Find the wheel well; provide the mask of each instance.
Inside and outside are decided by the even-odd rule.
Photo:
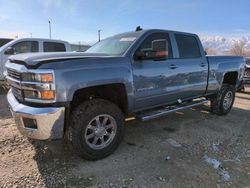
[[[108,84],[110,85],[105,85],[90,87],[77,90],[74,94],[73,99],[71,102],[71,107],[73,108],[77,106],[79,104],[84,101],[89,100],[96,98],[99,98],[103,99],[108,100],[114,103],[119,107],[120,107],[122,111],[126,114],[127,114],[128,108],[128,102],[126,89],[124,85],[122,84]]]
[[[236,72],[229,72],[224,75],[223,84],[226,83],[224,84],[229,84],[235,86],[236,86],[238,75],[238,73]]]

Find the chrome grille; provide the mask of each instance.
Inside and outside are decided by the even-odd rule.
[[[10,85],[12,89],[12,91],[14,95],[17,99],[21,101],[23,100],[23,96],[22,91],[20,85],[21,77],[21,73],[13,69],[7,69],[7,79]],[[11,79],[9,80],[8,80],[8,76]],[[12,79],[14,80],[11,80]]]
[[[7,75],[12,78],[17,80],[21,80],[21,73],[18,72],[12,69],[7,69]]]
[[[23,99],[22,91],[20,89],[13,87],[12,86],[12,91],[15,97],[20,100],[24,100]]]

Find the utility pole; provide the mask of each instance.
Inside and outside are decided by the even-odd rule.
[[[100,34],[101,30],[98,30],[98,40],[100,43],[101,38],[100,40]]]
[[[30,37],[32,38],[32,33],[30,33]]]
[[[51,40],[51,24],[50,20],[48,21],[49,25],[49,36]]]

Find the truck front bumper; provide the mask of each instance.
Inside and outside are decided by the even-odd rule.
[[[243,79],[243,83],[246,84],[250,84],[250,77],[244,77]]]
[[[32,107],[22,104],[18,101],[16,99],[11,90],[10,90],[7,95],[7,99],[9,104],[12,115],[16,123],[18,129],[23,135],[33,139],[44,140],[51,139],[49,140],[55,139],[59,139],[63,137],[65,107]]]

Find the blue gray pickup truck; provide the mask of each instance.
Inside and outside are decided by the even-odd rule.
[[[8,102],[19,131],[24,135],[30,138],[42,140],[48,140],[65,139],[79,156],[88,160],[98,160],[111,154],[118,146],[122,140],[125,130],[124,123],[126,117],[133,116],[143,121],[163,116],[169,113],[203,104],[210,101],[212,112],[218,115],[225,115],[231,110],[235,97],[235,90],[242,83],[245,63],[244,57],[222,56],[206,56],[201,43],[197,35],[188,33],[163,30],[140,30],[113,36],[99,42],[83,53],[48,53],[16,55],[11,57],[6,65],[7,71],[7,80],[11,87],[7,95]]]

